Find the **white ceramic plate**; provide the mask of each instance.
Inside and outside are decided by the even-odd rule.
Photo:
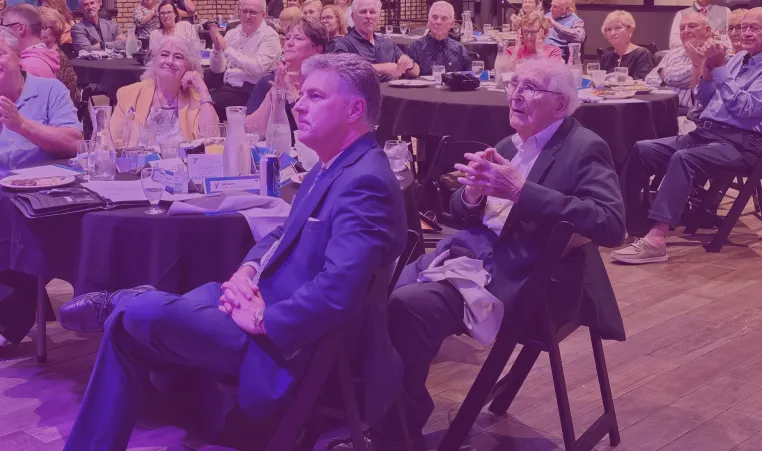
[[[609,94],[601,96],[603,97],[603,98],[608,100],[615,99],[624,99],[633,97],[636,93],[635,91],[622,91],[614,94]]]
[[[401,87],[412,88],[422,88],[430,86],[432,82],[425,80],[420,80],[414,79],[416,80],[395,80],[388,82],[389,86]]]
[[[307,174],[308,173],[297,173],[299,174],[294,174],[290,179],[293,183],[297,184],[301,184],[304,180],[304,179]]]
[[[10,180],[6,179],[0,180],[0,186],[14,190],[25,191],[61,187],[72,183],[76,180],[74,176],[57,176],[55,177],[51,177],[31,179],[16,179]]]

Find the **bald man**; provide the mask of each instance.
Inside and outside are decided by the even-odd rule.
[[[691,114],[698,117],[696,130],[682,136],[636,142],[622,171],[620,181],[627,209],[628,228],[631,236],[642,236],[645,229],[648,233],[625,248],[612,252],[612,258],[619,262],[630,264],[666,262],[668,258],[665,239],[670,227],[677,226],[696,180],[706,180],[726,171],[749,172],[762,155],[762,8],[754,8],[744,15],[740,25],[742,50],[726,61],[727,48],[712,38],[699,47],[687,42],[683,45],[692,63],[702,71],[695,95],[697,106]],[[641,191],[651,176],[656,173],[665,174],[657,195],[647,215],[648,223],[643,225]]]
[[[431,6],[428,16],[428,25],[429,33],[424,37],[413,42],[408,48],[407,53],[420,66],[420,75],[432,75],[432,67],[436,65],[444,66],[447,72],[471,70],[471,60],[464,46],[447,35],[455,20],[453,6],[445,1],[437,1]]]

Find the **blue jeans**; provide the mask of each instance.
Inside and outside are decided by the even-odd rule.
[[[202,378],[207,384],[197,392],[212,397],[216,389],[216,378],[224,374],[238,375],[251,337],[238,327],[229,316],[218,310],[220,292],[219,283],[209,283],[183,295],[155,291],[121,299],[106,322],[104,335],[82,406],[64,449],[70,451],[111,451],[126,449],[132,431],[137,419],[142,397],[148,387],[150,373],[156,370],[177,369],[207,376]],[[211,431],[222,426],[222,410],[215,419],[219,423],[206,425]]]

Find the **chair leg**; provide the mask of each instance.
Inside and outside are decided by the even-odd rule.
[[[715,235],[710,243],[707,247],[707,252],[719,252],[724,244],[750,198],[757,185],[750,176],[739,192],[738,198],[734,202],[731,208],[722,223],[718,231]]]
[[[608,415],[612,417],[613,426],[609,431],[610,444],[614,446],[618,445],[621,441],[617,423],[613,398],[608,376],[604,353],[601,338],[597,333],[590,329],[590,334],[594,358],[595,362],[605,415]]]
[[[554,386],[562,431],[563,438],[566,451],[573,451],[575,448],[576,437],[575,436],[568,395],[562,364],[560,350],[557,338],[551,329],[550,322],[548,321],[547,343]]]
[[[525,345],[520,352],[518,358],[511,368],[508,374],[502,380],[498,382],[496,389],[501,391],[490,404],[489,410],[496,415],[505,415],[534,365],[541,351],[538,346]]]
[[[366,450],[363,428],[359,413],[355,395],[353,388],[352,379],[348,360],[344,354],[339,358],[338,367],[339,382],[341,389],[346,412],[346,417],[352,439],[353,449],[362,451]]]
[[[48,309],[45,291],[46,289],[46,279],[43,277],[38,277],[36,294],[37,316],[37,341],[36,339],[37,357],[38,363],[44,364],[47,363],[46,338],[46,320],[47,322],[46,314]]]

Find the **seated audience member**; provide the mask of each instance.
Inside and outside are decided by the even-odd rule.
[[[61,33],[60,44],[72,44],[71,30],[72,26],[76,23],[73,15],[71,11],[68,7],[65,0],[43,0],[40,6],[55,9],[64,19],[64,25],[63,30]]]
[[[735,54],[742,50],[740,23],[744,15],[749,10],[745,9],[735,9],[727,16],[727,34],[731,46],[728,53]]]
[[[71,31],[74,50],[77,55],[81,50],[92,51],[110,49],[124,49],[126,36],[120,33],[119,26],[116,22],[99,17],[99,12],[102,3],[101,0],[81,0],[80,5],[83,16],[82,21],[74,25]]]
[[[528,59],[547,58],[562,60],[562,53],[559,48],[545,43],[545,37],[548,31],[549,27],[547,19],[538,12],[533,11],[521,18],[519,23],[518,38],[514,46],[510,47],[506,47],[506,52],[510,58],[510,70],[514,70],[523,61]]]
[[[762,81],[762,8],[753,8],[744,15],[741,24],[743,49],[726,62],[726,49],[712,38],[699,48],[685,44],[686,52],[695,66],[701,67],[702,73],[696,89],[696,110],[692,115],[698,116],[697,128],[686,135],[637,142],[630,153],[621,174],[621,185],[627,209],[628,230],[632,236],[642,236],[649,226],[643,224],[642,202],[640,193],[652,174],[665,174],[647,217],[650,227],[644,238],[638,239],[626,248],[612,252],[612,259],[624,263],[637,264],[667,261],[668,256],[665,239],[670,227],[677,226],[696,180],[705,180],[725,171],[748,171],[755,165],[762,151]]]
[[[185,368],[184,374],[237,375],[239,410],[258,420],[268,419],[284,407],[314,353],[317,340],[348,321],[363,322],[355,353],[362,367],[365,421],[376,422],[394,402],[401,379],[401,364],[390,343],[386,318],[387,294],[368,290],[377,273],[391,267],[404,249],[406,239],[404,203],[398,183],[372,131],[380,111],[380,85],[371,65],[356,55],[318,55],[305,62],[304,95],[294,108],[300,113],[300,138],[318,153],[320,160],[297,192],[289,219],[253,247],[240,267],[226,283],[208,283],[184,295],[161,292],[147,286],[106,295],[94,292],[74,299],[61,308],[61,324],[81,330],[105,329],[99,353],[80,411],[64,449],[68,451],[125,450],[140,407],[141,397],[149,388],[148,373],[169,366]],[[104,325],[98,318],[99,304],[110,314]],[[215,380],[211,386],[198,388],[215,391]]]
[[[302,3],[302,1],[300,0],[287,0],[287,4],[286,5],[288,8],[293,7],[300,8]]]
[[[152,31],[150,35],[149,48],[157,48],[163,37],[170,36],[176,36],[193,43],[198,37],[195,27],[189,22],[180,20],[179,12],[173,3],[169,0],[163,0],[158,8],[160,20],[160,24],[159,29]]]
[[[544,14],[542,2],[541,0],[523,0],[521,9],[519,10],[518,14],[512,14],[510,17],[510,22],[514,30],[518,29],[520,26],[520,20],[525,16],[530,13],[537,10],[540,14]]]
[[[319,0],[310,0],[302,4],[301,9],[303,16],[307,16],[312,17],[319,19],[323,6],[322,2]]]
[[[214,48],[211,59],[211,71],[217,73],[224,73],[224,86],[212,90],[212,97],[218,114],[221,119],[226,118],[225,107],[244,105],[257,81],[275,67],[277,61],[281,55],[281,44],[277,33],[264,22],[265,0],[241,0],[239,6],[241,25],[231,30],[223,37],[215,25],[211,27],[210,33]]]
[[[42,23],[41,39],[48,49],[56,51],[59,58],[60,66],[55,75],[57,79],[63,83],[69,91],[73,102],[79,102],[81,99],[80,91],[77,84],[77,77],[72,65],[68,58],[60,48],[62,32],[65,28],[65,19],[57,10],[47,7],[40,7],[38,11],[41,17]]]
[[[336,41],[341,37],[347,34],[347,29],[343,13],[339,7],[335,5],[325,5],[321,12],[320,19],[327,31],[329,40],[325,53],[333,53]]]
[[[445,1],[438,1],[432,4],[428,14],[428,23],[429,33],[423,37],[414,41],[408,48],[407,53],[420,67],[420,75],[432,75],[432,66],[437,65],[444,66],[447,72],[471,70],[471,60],[464,46],[450,37],[448,33],[454,22],[454,10],[451,4]]]
[[[288,7],[283,10],[280,14],[279,18],[280,26],[281,30],[284,34],[288,32],[290,25],[298,19],[302,17],[302,11],[297,7]]]
[[[159,29],[160,24],[158,6],[157,0],[141,0],[141,3],[135,7],[133,14],[133,18],[135,25],[135,33],[137,38],[142,39],[148,38],[153,31]]]
[[[683,15],[680,30],[683,46],[670,50],[660,62],[645,78],[646,83],[653,86],[666,86],[672,89],[678,96],[680,106],[684,108],[693,108],[694,102],[692,90],[696,85],[701,72],[701,67],[694,67],[690,58],[686,52],[685,45],[689,44],[696,48],[701,48],[711,35],[711,30],[706,17],[698,13],[691,12]]]
[[[629,12],[617,10],[608,14],[602,26],[602,32],[612,47],[599,57],[600,68],[609,73],[613,72],[615,67],[627,67],[629,76],[635,79],[642,80],[654,68],[656,64],[654,55],[647,49],[636,45],[631,42],[632,35],[635,29],[635,20]]]
[[[573,43],[583,43],[586,36],[584,22],[575,12],[574,0],[552,0],[550,11],[546,15],[551,27],[548,35],[546,39],[546,44],[552,45],[561,48],[565,60],[568,60],[568,44]]]
[[[168,36],[162,40],[140,82],[120,88],[117,92],[117,104],[113,111],[110,126],[112,138],[130,147],[136,145],[139,137],[139,127],[149,122],[158,124],[157,142],[182,141],[189,142],[204,136],[211,136],[211,131],[217,127],[218,119],[208,89],[203,80],[200,56],[189,41],[176,36]]]
[[[2,12],[2,25],[14,31],[17,35],[19,44],[21,48],[21,66],[24,71],[35,76],[46,78],[55,78],[60,66],[59,53],[47,47],[41,40],[42,22],[39,11],[34,7],[25,3],[5,8]]]
[[[712,31],[718,35],[721,31],[726,29],[728,16],[731,12],[728,7],[716,5],[712,4],[712,0],[695,0],[691,6],[677,12],[672,23],[669,42],[670,49],[677,48],[683,45],[680,36],[680,26],[683,15],[692,12],[699,13],[706,17],[711,27]]]
[[[302,17],[292,24],[287,35],[288,39],[284,48],[284,62],[279,63],[274,74],[268,74],[258,81],[247,104],[247,124],[256,125],[258,130],[266,130],[271,108],[269,94],[272,87],[286,91],[286,106],[290,122],[293,118],[291,111],[292,107],[299,98],[299,90],[303,80],[301,70],[303,62],[310,57],[324,52],[328,41],[327,32],[324,26],[314,18],[308,17]],[[296,122],[292,121],[292,130],[296,129]]]
[[[486,346],[494,340],[504,312],[509,316],[517,296],[542,253],[547,235],[557,222],[572,222],[576,233],[595,244],[573,250],[563,259],[553,277],[557,284],[552,291],[563,294],[563,304],[574,305],[582,298],[585,284],[609,284],[597,246],[614,247],[624,239],[624,209],[610,150],[602,139],[570,117],[579,104],[574,77],[562,61],[544,59],[526,62],[518,67],[507,87],[510,105],[510,125],[518,133],[501,141],[497,146],[475,154],[465,154],[470,164],[455,167],[466,175],[458,179],[463,186],[452,195],[451,211],[465,229],[439,242],[436,249],[405,268],[390,299],[389,312],[390,333],[393,345],[402,358],[405,371],[402,400],[409,431],[416,445],[413,450],[424,450],[422,429],[435,406],[425,384],[430,366],[444,339],[451,335],[468,333]],[[474,256],[459,259],[457,272],[469,267],[467,278],[475,282],[461,292],[447,280],[418,282],[422,271],[442,264],[448,266],[449,251],[457,247]],[[396,409],[392,409],[385,420],[370,430],[375,449],[404,449],[394,447],[402,438]],[[464,321],[465,303],[475,303],[488,318],[476,323]],[[600,290],[589,299],[603,309],[617,301]],[[487,291],[474,290],[490,281]],[[605,322],[607,317],[602,314],[598,321]]]
[[[336,41],[334,52],[339,53],[354,53],[358,54],[373,64],[382,81],[387,81],[405,76],[410,77],[417,77],[420,71],[419,66],[408,55],[404,54],[394,42],[388,37],[374,33],[378,26],[379,16],[381,9],[381,0],[359,0],[354,3],[352,13],[356,26],[345,36]]]

